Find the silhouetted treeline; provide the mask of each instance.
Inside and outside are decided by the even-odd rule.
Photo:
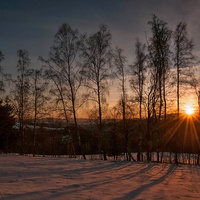
[[[143,151],[141,154],[142,160],[147,160],[147,152],[160,152],[159,159],[159,163],[163,159],[161,152],[174,152],[194,154],[199,154],[199,144],[197,138],[200,137],[199,131],[200,123],[198,118],[188,118],[183,116],[181,117],[182,123],[179,129],[179,137],[176,141],[175,129],[176,125],[176,118],[167,119],[167,122],[161,122],[159,133],[153,121],[151,126],[152,133],[150,141],[146,136],[141,141]],[[80,150],[78,146],[73,144],[78,144],[75,135],[76,127],[67,127],[71,130],[69,135],[67,128],[49,128],[45,126],[37,127],[35,138],[36,142],[36,147],[33,146],[33,125],[25,125],[24,154],[32,154],[34,149],[35,154],[46,155],[69,155],[73,156],[80,155]],[[123,121],[119,120],[115,122],[112,120],[105,120],[103,128],[105,135],[104,139],[107,155],[115,157],[120,157],[124,154],[124,150],[126,147],[126,141],[123,132]],[[86,125],[79,128],[79,131],[82,143],[83,150],[86,155],[98,154],[102,154],[100,135],[96,134],[98,130],[96,126]],[[146,119],[139,120],[137,119],[127,121],[127,128],[129,140],[129,144],[130,152],[138,152],[140,147],[138,144],[140,143],[140,138],[141,130],[145,136],[146,128]],[[6,130],[2,128],[0,134],[1,141],[0,146],[1,152],[11,153],[14,152],[20,152],[21,139],[17,129]],[[165,134],[166,125],[167,124],[168,130]],[[194,134],[194,129],[196,129],[196,134]],[[174,160],[171,156],[171,162]],[[152,149],[148,149],[150,145]],[[142,122],[142,128],[140,127]]]

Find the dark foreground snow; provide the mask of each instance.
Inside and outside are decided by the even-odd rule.
[[[75,160],[63,158],[47,157],[35,157],[7,155],[0,155],[0,200],[4,199],[15,200],[13,199],[22,200],[73,200],[75,199],[79,200],[83,199],[92,200],[100,199],[104,200],[111,199],[122,199],[126,200],[133,199],[159,199],[200,199],[200,166],[192,165],[181,165],[177,166],[173,164],[142,163],[105,161]]]

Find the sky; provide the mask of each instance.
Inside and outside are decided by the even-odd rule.
[[[142,41],[146,42],[145,35],[150,38],[150,29],[148,22],[154,13],[160,19],[164,20],[173,31],[179,21],[183,21],[187,23],[189,36],[194,39],[195,45],[195,52],[197,55],[200,51],[200,25],[199,21],[200,17],[200,0],[123,0],[39,0],[0,0],[0,49],[6,57],[2,64],[6,73],[15,74],[17,61],[17,49],[26,49],[29,53],[31,61],[31,68],[38,68],[42,66],[42,62],[38,61],[38,55],[47,58],[49,49],[53,44],[53,39],[59,27],[64,23],[70,24],[73,28],[77,28],[80,33],[84,33],[91,34],[98,30],[99,24],[106,24],[112,35],[112,47],[117,46],[124,49],[128,62],[133,64],[134,58],[134,45],[137,37]]]
[[[46,57],[50,47],[53,43],[53,38],[59,26],[60,26],[64,23],[68,23],[74,28],[79,29],[80,33],[86,33],[91,34],[98,30],[99,24],[106,24],[111,32],[112,34],[112,43],[114,47],[118,46],[124,49],[127,57],[130,63],[133,62],[134,46],[135,40],[138,36],[141,41],[145,41],[145,34],[150,38],[150,28],[147,23],[151,18],[152,13],[157,15],[161,19],[167,22],[170,28],[174,29],[176,25],[179,21],[185,21],[188,25],[188,32],[191,37],[195,39],[196,51],[200,51],[200,40],[199,36],[200,30],[200,25],[199,21],[200,15],[200,1],[196,0],[167,0],[163,1],[157,0],[98,0],[32,0],[0,0],[0,22],[1,26],[0,33],[0,49],[4,54],[6,59],[3,64],[6,72],[13,73],[15,70],[17,59],[16,53],[18,49],[24,49],[28,50],[32,63],[32,68],[42,64],[37,60],[39,55],[40,56]]]

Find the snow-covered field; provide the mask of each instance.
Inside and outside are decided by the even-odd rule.
[[[104,200],[111,199],[122,199],[126,200],[133,199],[167,199],[171,200],[176,199],[200,199],[200,166],[192,165],[181,165],[149,163],[103,161],[97,160],[93,161],[89,160],[77,160],[55,157],[34,157],[14,155],[8,155],[0,154],[0,199],[7,199],[12,200],[16,199],[21,200],[72,200],[76,199],[78,200],[85,199],[89,200],[100,199]]]

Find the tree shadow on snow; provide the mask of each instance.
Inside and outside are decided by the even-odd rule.
[[[147,191],[149,188],[161,183],[162,182],[171,175],[172,175],[175,170],[176,170],[177,166],[175,165],[171,165],[165,174],[159,178],[154,180],[152,180],[152,182],[141,186],[138,188],[126,194],[122,197],[121,198],[117,198],[118,200],[123,199],[130,200],[135,198],[144,191]]]

